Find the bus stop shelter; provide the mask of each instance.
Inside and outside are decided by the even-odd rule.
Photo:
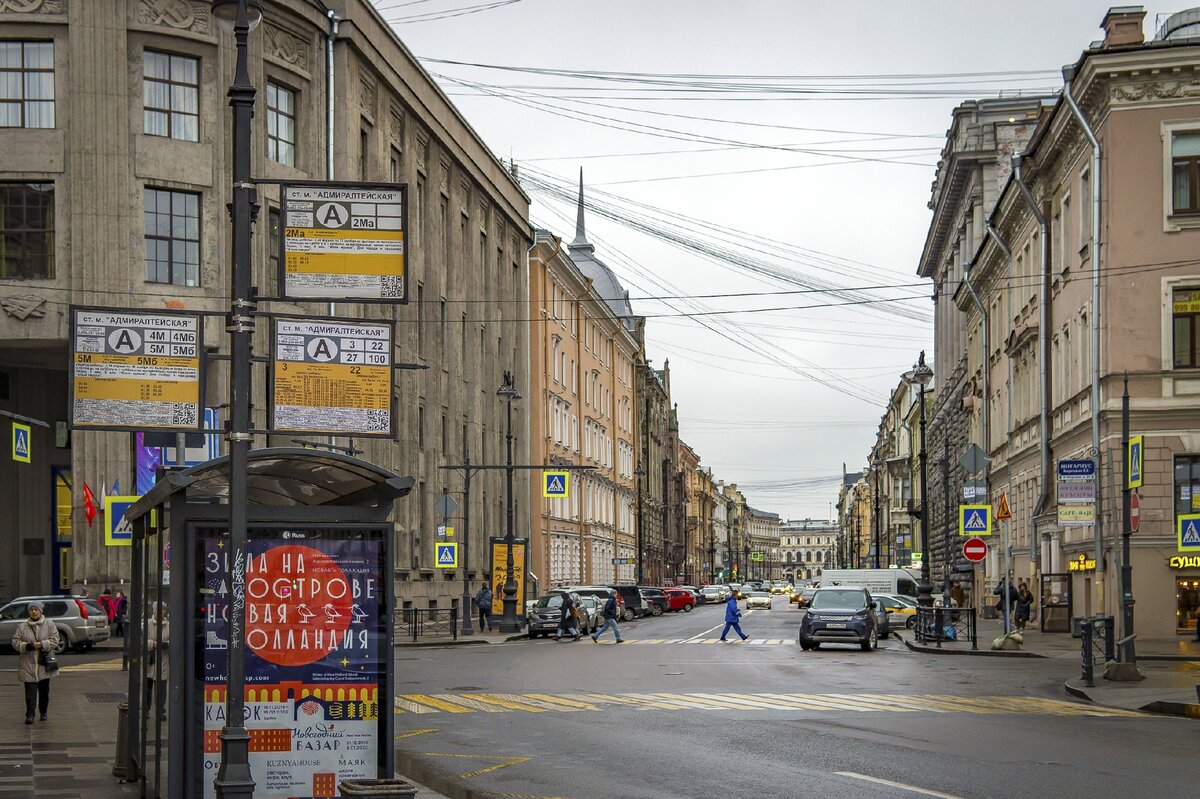
[[[388,520],[395,500],[408,494],[415,481],[348,455],[311,449],[269,448],[250,452],[247,470],[249,543],[246,571],[246,710],[256,797],[331,796],[341,779],[391,778],[394,772],[392,693],[393,675],[393,526]],[[125,755],[116,767],[140,782],[142,797],[213,797],[212,781],[220,762],[220,730],[224,725],[227,640],[229,458],[218,458],[185,470],[166,474],[125,513],[133,538],[130,606],[128,712],[124,722]]]

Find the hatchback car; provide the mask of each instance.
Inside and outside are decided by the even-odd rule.
[[[769,592],[763,591],[750,591],[747,597],[747,609],[758,608],[763,608],[770,610],[772,606],[772,596]]]
[[[662,589],[647,587],[639,587],[639,592],[643,605],[649,609],[650,616],[660,616],[669,609],[669,600]]]
[[[879,636],[888,636],[889,629],[886,625],[886,613],[876,614],[877,604],[866,589],[859,587],[839,586],[817,589],[812,597],[811,606],[802,619],[798,635],[798,642],[804,651],[820,648],[821,643],[835,643],[858,644],[866,652],[877,648]]]
[[[691,612],[697,601],[694,594],[690,591],[678,588],[664,588],[663,592],[666,596],[669,602],[668,610],[675,612],[682,611],[687,612]]]
[[[9,648],[17,626],[27,618],[27,610],[29,603],[35,600],[43,603],[43,615],[54,622],[59,632],[59,654],[70,648],[81,652],[111,638],[107,613],[96,600],[80,596],[49,595],[21,597],[13,600],[0,609],[0,644]]]
[[[700,593],[705,603],[719,603],[725,601],[726,593],[723,586],[710,585],[701,589]]]
[[[879,594],[872,597],[887,612],[890,624],[899,625],[911,629],[915,627],[918,603],[915,598],[892,594]]]
[[[562,613],[563,598],[566,592],[560,591],[552,591],[545,594],[535,602],[527,618],[528,622],[527,633],[529,638],[554,635],[558,629]],[[579,594],[571,593],[572,597],[580,612],[580,635],[585,634],[588,622],[588,612],[582,602],[582,598]]]
[[[808,607],[817,588],[808,587],[796,592],[791,596],[790,601],[795,603],[799,609],[803,609]]]

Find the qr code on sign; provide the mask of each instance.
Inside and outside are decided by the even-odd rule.
[[[171,426],[195,426],[197,421],[196,416],[196,403],[176,403],[171,405]]]
[[[396,275],[383,275],[381,278],[381,297],[389,299],[403,299],[405,295],[405,282],[404,277]]]
[[[371,432],[387,432],[390,428],[390,412],[383,410],[367,410],[367,430]]]

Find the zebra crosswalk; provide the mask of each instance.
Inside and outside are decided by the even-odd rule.
[[[633,645],[691,644],[695,645],[714,644],[722,644],[719,638],[694,638],[660,639],[662,638],[640,639],[625,638],[623,643]],[[794,638],[756,638],[752,637],[745,641],[733,638],[724,643],[731,646],[737,645],[746,646],[768,646],[797,645]],[[598,644],[615,645],[615,639],[597,641]]]
[[[1137,712],[1086,705],[1069,701],[1022,696],[986,695],[978,696],[919,695],[866,693],[844,694],[688,692],[631,692],[609,693],[583,692],[569,694],[474,692],[470,693],[402,694],[394,697],[395,713],[419,715],[443,713],[453,714],[522,712],[535,713],[593,712],[616,708],[641,710],[686,711],[706,710],[759,711],[767,710],[817,712],[1011,714],[1098,717],[1141,717]]]

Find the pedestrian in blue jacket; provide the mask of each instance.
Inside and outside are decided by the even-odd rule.
[[[720,641],[727,641],[726,637],[731,627],[735,630],[742,640],[746,640],[749,636],[743,633],[739,624],[739,620],[742,614],[738,607],[736,595],[731,595],[727,601],[725,620],[725,626],[721,634]]]

